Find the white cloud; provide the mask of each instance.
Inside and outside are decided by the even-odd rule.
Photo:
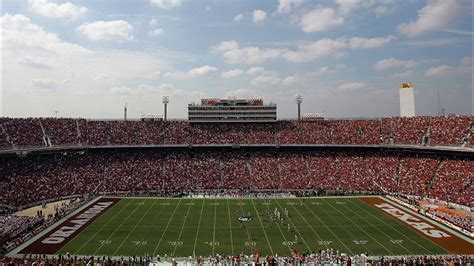
[[[141,84],[135,88],[127,87],[113,87],[108,90],[113,94],[126,95],[149,95],[154,94],[163,95],[174,96],[183,95],[182,90],[176,88],[170,84],[161,84],[156,86]]]
[[[179,71],[171,72],[167,72],[163,74],[164,78],[181,80],[179,79],[187,79],[200,77],[209,76],[213,74],[218,71],[218,69],[214,67],[207,65],[204,66],[192,69],[187,72]]]
[[[257,93],[255,90],[247,89],[239,89],[235,90],[227,91],[224,96],[225,97],[232,97],[243,98],[256,97]]]
[[[163,29],[159,28],[157,29],[155,29],[148,31],[148,36],[153,37],[153,36],[157,36],[161,35],[164,31]]]
[[[264,68],[262,67],[252,67],[250,68],[246,71],[247,76],[248,75],[253,76],[259,74],[264,71]]]
[[[298,62],[296,63],[312,61],[324,56],[341,57],[345,55],[343,49],[347,47],[346,41],[343,39],[329,39],[325,38],[314,42],[311,42],[298,45],[294,50],[285,49],[250,47],[240,47],[236,41],[225,41],[211,48],[212,51],[222,56],[228,64],[257,64],[274,59],[285,59],[291,62]]]
[[[151,18],[148,25],[152,27],[156,26],[158,23],[157,19],[155,18]]]
[[[47,78],[39,78],[37,79],[32,79],[31,83],[34,88],[52,90],[54,90],[59,86],[64,83],[64,82],[51,79]]]
[[[234,23],[235,22],[239,22],[242,21],[244,15],[241,13],[237,15],[233,18]]]
[[[291,12],[292,8],[297,6],[304,2],[302,1],[304,0],[278,0],[278,8],[276,12],[279,13],[286,13]]]
[[[456,44],[460,41],[459,40],[455,38],[439,38],[437,39],[419,40],[415,40],[402,42],[402,44],[403,44],[411,46],[418,46],[422,47],[431,46],[446,46]]]
[[[344,54],[343,50],[346,46],[346,42],[342,39],[331,39],[325,38],[314,42],[298,45],[297,49],[293,51],[289,51],[283,54],[283,57],[289,61],[294,62],[307,62],[312,61],[321,57],[326,56],[342,57]]]
[[[113,40],[122,41],[133,40],[133,36],[132,34],[133,28],[127,21],[121,20],[115,20],[113,21],[97,21],[83,24],[75,29],[76,31],[82,34],[91,40],[95,41],[104,40]]]
[[[414,60],[400,60],[392,57],[390,58],[384,59],[377,62],[374,66],[376,70],[380,71],[392,68],[409,68],[414,66],[419,63],[418,62]]]
[[[252,16],[253,21],[255,24],[259,24],[263,23],[266,17],[266,12],[262,10],[258,9],[257,9],[253,11]]]
[[[53,64],[52,63],[47,57],[35,56],[25,56],[18,59],[18,63],[27,66],[40,69],[51,69]]]
[[[182,2],[181,0],[150,0],[150,2],[151,4],[163,9],[170,9],[181,6]]]
[[[460,64],[455,66],[449,65],[442,65],[428,69],[425,73],[426,78],[427,77],[432,77],[436,78],[445,77],[460,76],[464,75],[469,76],[474,75],[473,69],[472,66],[472,58],[470,57],[464,57],[460,60]]]
[[[332,0],[339,5],[339,10],[340,8],[341,13],[346,14],[350,12],[357,7],[357,6],[360,2],[360,0]]]
[[[82,6],[75,5],[70,2],[63,3],[61,4],[50,2],[47,0],[28,0],[28,8],[35,13],[42,16],[50,18],[66,18],[71,20],[75,20],[87,12],[87,8]]]
[[[473,31],[469,31],[456,29],[446,29],[442,31],[444,31],[450,33],[458,34],[463,35],[474,35],[474,32]]]
[[[393,74],[391,77],[395,79],[403,79],[407,78],[412,77],[415,75],[415,72],[411,70],[409,70],[407,71]]]
[[[357,82],[351,82],[349,83],[344,83],[338,86],[337,89],[338,91],[345,92],[353,91],[368,87],[369,86],[365,83]]]
[[[448,25],[454,19],[458,16],[458,11],[460,8],[459,2],[456,0],[429,0],[426,6],[419,10],[417,18],[415,21],[412,21],[398,25],[397,30],[401,33],[412,37],[417,36],[423,34],[427,32],[440,30]]]
[[[266,72],[252,79],[251,83],[253,86],[260,87],[264,87],[266,86],[279,84],[281,81],[281,80],[278,75],[278,74],[271,72]]]
[[[239,69],[235,69],[225,72],[221,72],[221,77],[227,79],[234,78],[242,76],[245,72],[243,70]]]
[[[291,86],[303,83],[304,79],[304,78],[299,75],[295,74],[297,75],[292,75],[288,76],[283,80],[283,84],[286,86]]]
[[[376,38],[372,38],[354,37],[350,39],[350,45],[352,49],[363,49],[374,48],[382,46],[389,43],[393,40],[395,39],[395,37],[391,35],[390,35],[386,37]]]
[[[270,59],[275,59],[281,57],[282,53],[287,50],[281,49],[262,49],[258,47],[239,47],[238,43],[234,40],[232,41],[226,41],[222,42],[216,46],[212,47],[212,51],[219,54],[224,57],[225,61],[230,64],[241,64],[239,63],[248,64],[256,64],[261,63]]]
[[[303,31],[307,33],[316,32],[320,32],[325,31],[332,28],[341,26],[345,24],[344,18],[338,16],[334,10],[330,8],[316,8],[302,16],[300,23]]]

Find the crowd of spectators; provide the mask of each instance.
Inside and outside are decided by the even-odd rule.
[[[39,214],[33,217],[9,215],[10,216],[0,216],[0,247],[6,243],[20,237],[27,232],[29,232],[43,224],[44,218],[42,215]]]
[[[170,149],[107,150],[62,154],[55,154],[16,158],[8,157],[0,159],[0,188],[4,193],[0,194],[0,204],[20,206],[35,202],[63,196],[89,194],[101,192],[170,191],[232,190],[238,191],[261,190],[309,190],[362,191],[424,196],[469,206],[473,203],[471,180],[473,180],[474,162],[470,160],[456,159],[444,159],[435,157],[397,154],[386,154],[382,152],[332,151],[315,151],[288,149],[270,150],[266,149],[236,150],[169,148]]]
[[[114,145],[204,144],[352,144],[375,145],[379,144],[446,145],[452,145],[459,146],[463,144],[472,145],[472,139],[467,138],[469,131],[474,122],[474,118],[470,116],[441,116],[433,117],[422,116],[413,118],[397,117],[363,120],[322,120],[278,121],[274,123],[214,123],[210,124],[204,123],[193,124],[187,121],[103,121],[63,118],[0,118],[0,149],[32,147],[89,145],[93,146]]]
[[[0,263],[4,265],[102,265],[106,266],[123,265],[134,265],[147,266],[153,263],[161,263],[166,262],[172,265],[261,265],[361,265],[457,265],[468,265],[472,264],[470,255],[449,255],[439,256],[435,255],[423,256],[369,257],[365,254],[350,256],[338,252],[334,250],[319,250],[321,251],[301,254],[297,253],[290,256],[268,256],[262,257],[255,255],[238,254],[236,255],[224,255],[216,254],[215,256],[203,257],[201,256],[180,258],[179,262],[175,257],[170,256],[162,259],[159,255],[154,256],[148,255],[142,256],[120,257],[98,256],[73,256],[68,254],[64,255],[49,256],[43,255],[25,255],[21,258],[7,257],[0,259]]]

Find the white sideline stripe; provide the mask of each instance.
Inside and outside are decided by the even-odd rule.
[[[143,205],[137,205],[135,208],[122,222],[113,232],[113,233],[108,236],[106,240],[106,241],[111,239],[111,238],[120,228],[132,215],[139,207]],[[98,249],[94,252],[94,254],[98,254],[99,250],[105,245],[100,245]]]
[[[389,239],[392,237],[390,236],[382,230],[381,231],[378,227],[374,226],[375,229],[383,234]],[[361,218],[363,219],[365,218],[361,216],[356,212],[352,211],[352,209],[348,207],[347,208],[347,204],[343,206],[350,211],[350,212],[355,214]],[[410,251],[403,245],[400,243],[396,243],[401,247],[406,251],[407,251],[407,254],[410,254]],[[352,201],[349,201],[349,203],[360,209],[363,209],[360,207]],[[383,223],[385,223],[385,222],[381,220],[376,216],[371,213],[369,213],[370,215],[374,217],[378,220]],[[431,254],[433,253],[429,252],[427,252]],[[371,222],[370,224],[372,224]]]
[[[406,235],[402,232],[396,229],[396,227],[391,226],[386,222],[370,212],[367,213],[369,213],[384,224],[388,226],[390,228],[395,231],[400,235],[412,242],[416,245],[420,247],[430,254],[434,254],[431,252],[422,245],[418,243],[411,238]],[[356,207],[358,205],[354,203],[353,203]],[[403,246],[405,250],[409,251],[408,250]],[[358,208],[362,209],[364,208],[360,207]],[[352,201],[348,201],[351,202],[352,204]],[[391,216],[390,219],[392,219]],[[387,217],[389,217],[388,215]]]
[[[230,233],[231,247],[232,254],[234,254],[233,238],[232,229],[231,219],[230,212],[229,199],[227,199],[228,214],[229,220],[229,229]]]
[[[174,210],[168,221],[168,222],[164,230],[154,251],[153,254],[156,254],[156,250],[157,251],[160,244],[164,235],[165,234],[170,223],[172,219],[173,218],[176,211],[176,210],[180,204],[182,199],[181,197],[180,200],[179,200],[177,205],[176,205]]]
[[[154,200],[154,203],[152,204],[151,205],[145,213],[140,219],[134,226],[132,230],[130,230],[129,234],[127,236],[122,242],[118,248],[117,248],[113,254],[114,255],[116,254],[133,232],[136,228],[138,224],[140,224],[143,219],[149,212],[151,210],[158,200]]]
[[[273,250],[267,235],[264,227],[259,215],[258,210],[257,210],[254,202],[253,199],[251,200],[253,205],[256,212],[256,215],[260,222],[261,226],[261,228],[262,228],[266,239],[269,246],[270,250],[273,256],[275,254]]]
[[[316,215],[313,210],[306,205],[306,203],[303,203],[303,204],[313,215],[315,217],[322,223],[325,227],[335,238],[336,239],[347,249],[347,251],[351,253],[352,254],[356,254],[347,246],[346,245],[330,228],[330,227],[326,225],[323,220]]]
[[[292,221],[289,216],[285,214],[285,216],[286,216],[288,220],[292,225],[295,229],[297,233],[300,237],[304,243],[308,250],[308,251],[312,251],[311,247],[309,247],[309,246],[302,235],[301,234]],[[276,201],[278,205],[279,207],[280,205],[280,208],[284,209],[278,201]],[[289,202],[287,201],[286,201],[287,203]]]
[[[188,210],[187,210],[184,221],[179,234],[177,242],[179,242],[181,236],[184,228],[185,222],[186,224],[187,217],[191,208],[193,205],[193,204],[189,204]],[[179,245],[175,245],[175,248],[172,254],[174,255],[178,246]],[[193,202],[193,198],[191,201],[191,203]]]
[[[386,247],[368,233],[367,232],[365,229],[354,222],[342,212],[338,210],[340,214],[341,214],[345,217],[352,223],[362,230],[366,235],[377,243],[387,251],[391,254],[393,255],[393,252]],[[336,209],[331,203],[328,203],[330,206]]]
[[[110,219],[105,223],[83,244],[79,249],[75,251],[75,253],[80,254],[79,251],[83,248],[99,233],[105,228],[107,224],[113,220],[117,216],[129,206],[134,200],[131,200],[128,204],[119,211]],[[118,205],[118,202],[117,203]]]
[[[198,235],[200,227],[201,220],[204,206],[205,202],[205,197],[202,202],[202,206],[199,220],[197,229],[196,234],[195,241],[193,249],[193,252],[195,252],[196,247],[197,243]]]

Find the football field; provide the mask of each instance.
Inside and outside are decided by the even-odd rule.
[[[180,257],[193,255],[202,256],[221,254],[253,254],[258,251],[262,255],[289,255],[295,250],[302,252],[331,248],[352,255],[366,252],[370,255],[447,254],[452,252],[434,242],[415,229],[408,226],[362,198],[272,198],[268,199],[232,198],[137,198],[117,199],[115,203],[87,225],[57,250],[52,253],[58,254],[93,255],[134,256],[164,254]],[[377,196],[371,198],[382,201]]]

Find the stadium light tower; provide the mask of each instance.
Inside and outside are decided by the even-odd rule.
[[[163,96],[162,101],[162,102],[164,105],[164,121],[167,121],[167,106],[169,102],[169,96],[165,96],[167,95]]]
[[[127,103],[125,103],[124,106],[124,121],[127,121]]]
[[[296,100],[298,111],[298,121],[301,120],[301,104],[303,101],[303,99],[301,95],[299,94],[296,95]]]

